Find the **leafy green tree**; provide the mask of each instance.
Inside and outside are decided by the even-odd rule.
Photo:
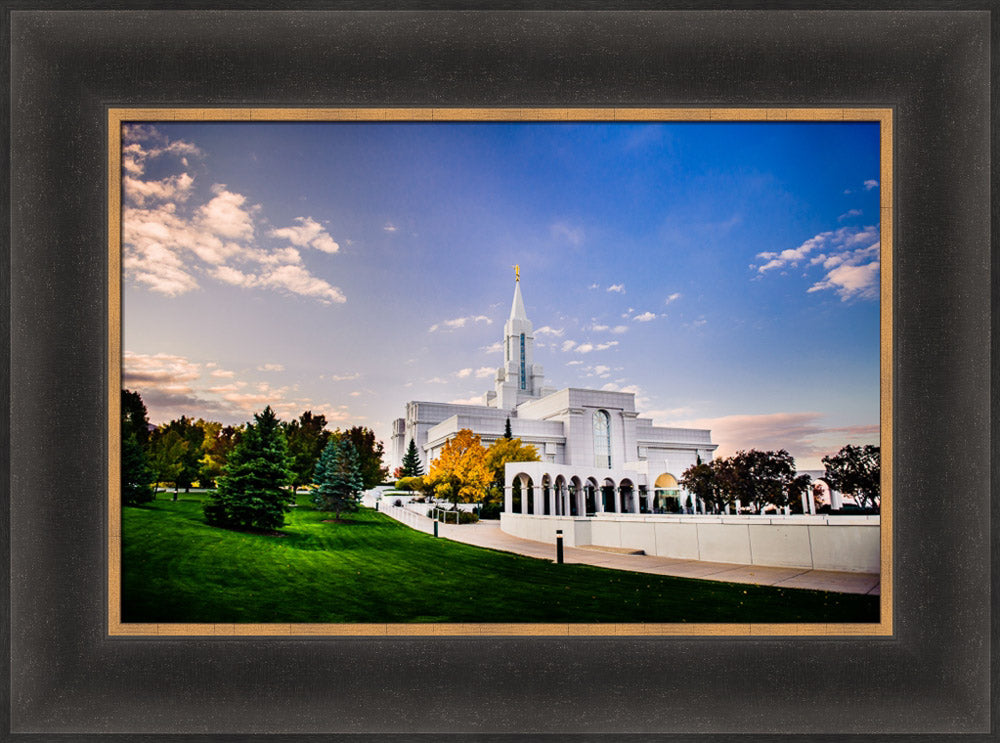
[[[825,478],[831,487],[854,498],[862,507],[880,508],[880,447],[873,445],[856,446],[847,444],[835,455],[823,456],[822,461],[825,468]]]
[[[214,488],[230,453],[242,434],[243,427],[225,426],[215,423],[207,423],[205,427],[205,438],[203,442],[198,479],[200,486],[208,488]]]
[[[184,416],[159,427],[160,435],[175,431],[187,445],[180,459],[181,467],[174,479],[176,488],[184,488],[186,492],[198,478],[203,454],[202,448],[206,432],[191,419]]]
[[[326,429],[327,422],[324,414],[313,415],[311,411],[305,411],[298,420],[294,420],[285,425],[285,431],[292,463],[291,467],[293,475],[292,485],[293,489],[312,483],[314,468],[332,432]]]
[[[715,462],[705,463],[699,462],[685,470],[678,483],[691,494],[705,503],[707,509],[714,513],[724,510],[733,500],[732,494],[724,487],[723,480],[718,476],[720,467],[715,463],[723,460],[715,460]]]
[[[730,492],[745,505],[753,505],[758,512],[769,504],[781,508],[790,506],[809,484],[808,476],[796,476],[794,458],[784,449],[775,451],[765,451],[757,450],[739,451],[724,464],[717,465],[721,468],[729,468],[723,478]]]
[[[354,446],[348,438],[331,437],[322,452],[314,470],[314,482],[316,486],[313,492],[313,502],[317,509],[334,512],[336,521],[340,521],[341,513],[357,510],[363,480]]]
[[[383,465],[384,447],[382,442],[376,440],[374,431],[365,427],[355,426],[346,431],[335,434],[341,439],[350,441],[355,452],[363,483],[363,489],[370,489],[384,482],[388,476],[388,468]]]
[[[184,468],[184,458],[187,452],[188,444],[177,430],[168,431],[159,429],[153,433],[151,440],[151,459],[150,463],[154,474],[156,483],[171,483],[174,488],[173,501],[177,499],[178,482]],[[154,483],[154,498],[156,491],[156,487]]]
[[[273,410],[269,406],[254,416],[255,422],[248,425],[239,442],[230,453],[214,496],[204,507],[206,519],[210,524],[240,529],[276,529],[284,524],[284,515],[289,509],[293,497],[285,489],[291,478],[287,448],[284,432]]]
[[[424,474],[419,452],[416,446],[413,438],[411,438],[406,453],[403,458],[400,473],[400,477],[419,477]]]

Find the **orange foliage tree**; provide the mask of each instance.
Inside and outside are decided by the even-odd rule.
[[[439,457],[431,461],[429,473],[424,479],[425,488],[432,488],[435,496],[455,503],[462,502],[477,502],[483,498],[492,478],[492,473],[486,463],[486,450],[482,445],[480,437],[468,429],[461,429],[444,446]]]

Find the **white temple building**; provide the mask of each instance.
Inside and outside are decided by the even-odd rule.
[[[400,465],[411,438],[420,452],[425,472],[449,439],[462,429],[471,429],[487,447],[503,435],[508,418],[513,437],[536,447],[542,462],[518,465],[516,474],[526,486],[531,479],[533,496],[521,502],[521,513],[564,515],[609,512],[649,513],[666,509],[668,498],[676,498],[682,507],[693,505],[677,483],[684,471],[699,460],[710,461],[716,448],[709,430],[659,427],[636,411],[634,393],[574,388],[557,389],[545,386],[542,366],[535,363],[533,326],[526,313],[518,277],[515,282],[512,309],[503,329],[504,364],[496,371],[494,389],[485,393],[481,405],[408,401],[405,416],[394,421],[390,453],[390,470]]]

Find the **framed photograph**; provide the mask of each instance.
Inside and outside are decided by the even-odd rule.
[[[547,11],[8,11],[11,31],[10,711],[10,736],[72,735],[411,736],[672,736],[991,733],[991,546],[990,371],[990,11],[593,11],[569,8]],[[880,514],[862,487],[836,478],[848,445],[881,449]],[[754,456],[765,456],[782,485],[765,492],[718,486]],[[248,493],[275,452],[274,487]],[[527,448],[505,458],[488,457],[515,440]]]
[[[891,462],[891,271],[892,183],[892,121],[889,109],[392,109],[176,109],[109,112],[109,288],[110,326],[109,385],[125,390],[109,411],[109,451],[120,450],[122,467],[109,473],[109,632],[113,635],[250,633],[331,634],[703,634],[891,634],[891,467],[880,470],[878,457]],[[822,413],[786,409],[799,396]],[[485,301],[512,285],[513,303]],[[801,286],[769,285],[794,273]],[[773,215],[746,226],[747,212]],[[338,223],[358,234],[335,239]],[[174,489],[157,498],[160,480]]]

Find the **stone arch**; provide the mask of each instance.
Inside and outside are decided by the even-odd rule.
[[[638,495],[634,484],[631,478],[626,477],[621,479],[618,485],[618,489],[617,498],[619,499],[620,511],[624,513],[639,513]]]
[[[585,507],[585,514],[590,515],[596,513],[600,510],[598,501],[600,497],[600,486],[597,479],[591,476],[587,478],[583,483],[583,489],[585,497],[584,501]]]
[[[675,475],[668,472],[663,472],[656,477],[653,487],[653,506],[654,512],[666,512],[683,507],[681,488]]]

